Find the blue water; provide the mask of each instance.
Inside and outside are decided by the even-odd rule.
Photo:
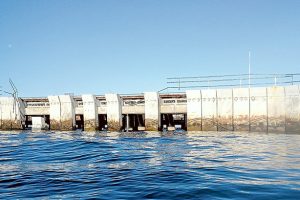
[[[213,132],[181,134],[165,133],[87,133],[79,132],[0,132],[0,199],[110,199],[251,199],[300,199],[300,135],[286,134],[238,133]]]

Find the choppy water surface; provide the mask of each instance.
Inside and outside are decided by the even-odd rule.
[[[73,132],[44,132],[40,133],[24,132],[0,132],[0,199],[59,199],[72,198],[87,199],[91,198],[108,199],[223,199],[296,199],[300,197],[300,135],[284,134],[238,133],[217,133],[213,132],[181,134],[165,133],[97,133]]]

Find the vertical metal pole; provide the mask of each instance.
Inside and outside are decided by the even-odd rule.
[[[248,86],[250,89],[251,83],[251,52],[249,51],[248,66]]]

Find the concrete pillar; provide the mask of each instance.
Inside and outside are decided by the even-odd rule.
[[[233,91],[233,114],[234,130],[237,131],[249,131],[249,114],[250,110],[249,97],[249,88],[234,88]]]
[[[201,91],[199,90],[188,90],[186,91],[187,103],[187,130],[190,131],[201,131],[202,129],[202,118],[201,120],[202,114],[201,95]]]
[[[144,93],[145,105],[145,127],[146,131],[158,131],[160,127],[160,107],[159,94],[156,92],[146,92]]]
[[[218,90],[217,91],[217,101],[218,125],[218,131],[233,131],[233,106],[232,93],[232,89],[220,89]]]
[[[275,87],[277,86],[273,87],[267,88],[268,102],[268,132],[275,132],[284,133],[285,131],[285,94],[284,87]]]
[[[117,94],[105,94],[105,96],[107,104],[107,116],[108,130],[111,131],[120,131],[122,126],[122,109],[120,96]]]
[[[48,96],[48,98],[50,105],[50,129],[53,130],[70,131],[75,129],[75,110],[73,97],[69,95],[62,95],[56,96],[58,95],[54,96]]]
[[[261,88],[250,88],[250,131],[253,132],[267,132],[267,115],[268,111],[267,100],[267,88],[263,87],[259,87]]]
[[[293,85],[289,86],[286,86],[285,89],[285,102],[286,120],[286,132],[289,133],[300,133],[300,89],[298,85]]]
[[[217,131],[217,103],[216,90],[212,89],[206,89],[208,90],[203,90],[201,91],[202,97],[202,131]]]
[[[16,100],[12,97],[0,97],[0,130],[17,130],[22,129],[22,123],[25,111],[25,108],[23,104],[22,106],[22,103],[15,101]],[[23,116],[22,114],[23,112]]]
[[[94,131],[98,130],[99,125],[98,118],[98,113],[97,100],[95,96],[95,95],[88,94],[86,95],[82,95],[83,107],[84,128],[85,131]]]

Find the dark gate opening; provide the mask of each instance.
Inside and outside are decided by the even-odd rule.
[[[178,130],[187,130],[187,120],[186,114],[179,114],[175,113],[177,114],[161,114],[161,130],[171,130],[169,131]]]
[[[143,114],[123,114],[122,117],[122,130],[125,131],[144,131],[145,129],[145,118]]]
[[[76,114],[75,117],[75,123],[76,129],[79,129],[84,130],[84,116],[81,114]]]
[[[98,115],[99,129],[100,131],[104,131],[107,130],[107,115],[105,114],[100,114]]]
[[[25,115],[25,122],[24,129],[27,130],[31,130],[32,128],[32,117],[41,117],[43,118],[45,122],[45,126],[44,129],[49,130],[50,126],[50,115]]]

